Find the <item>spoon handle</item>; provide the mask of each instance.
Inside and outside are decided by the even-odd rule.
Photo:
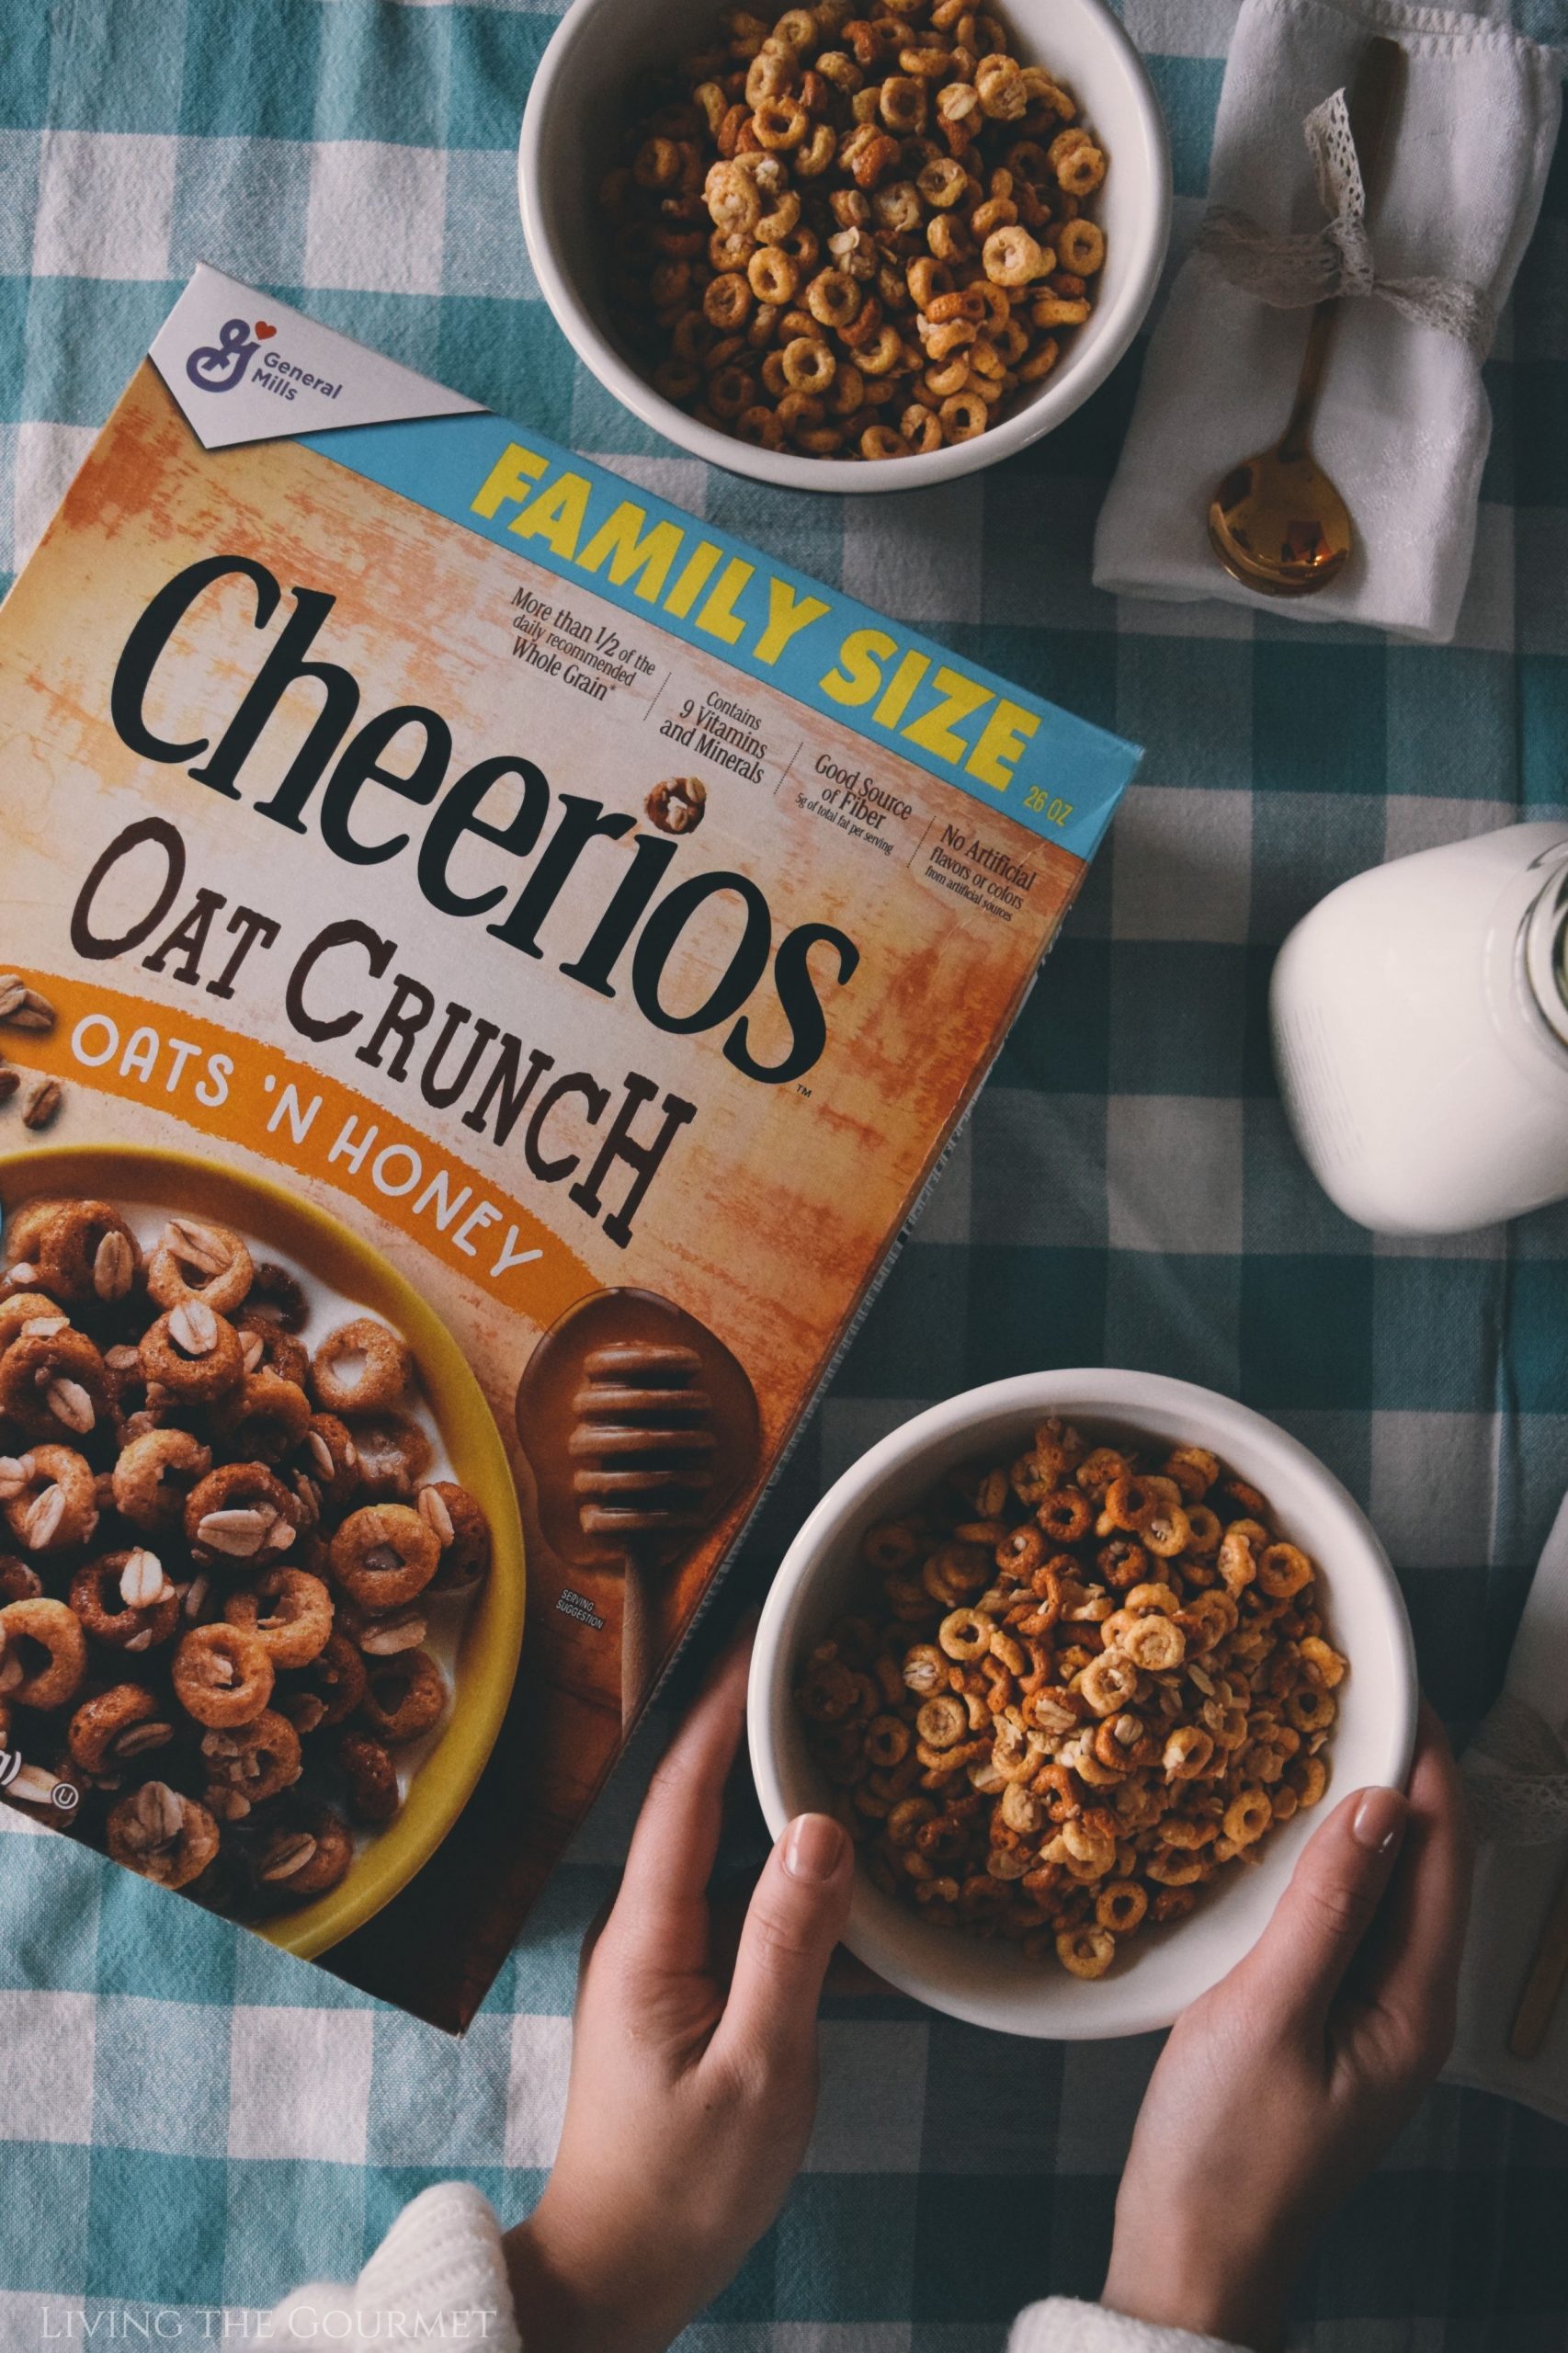
[[[1381,165],[1403,52],[1398,42],[1380,35],[1369,40],[1361,53],[1348,103],[1351,133],[1362,177],[1366,211],[1369,218],[1378,190]],[[1293,404],[1278,449],[1281,457],[1292,460],[1304,453],[1322,384],[1324,368],[1343,301],[1336,296],[1319,304],[1312,313]]]

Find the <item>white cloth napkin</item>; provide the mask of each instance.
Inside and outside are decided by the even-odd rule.
[[[1461,1970],[1459,2032],[1445,2078],[1512,2097],[1568,2122],[1568,1984],[1539,2054],[1528,2062],[1512,2056],[1506,2040],[1540,1932],[1568,1866],[1568,1833],[1540,1844],[1480,1844],[1470,1929]],[[1505,1694],[1534,1712],[1551,1734],[1568,1736],[1568,1504],[1565,1499],[1541,1555],[1508,1662]]]
[[[1209,499],[1226,470],[1283,432],[1305,341],[1308,311],[1274,309],[1229,284],[1210,258],[1191,253],[1181,267],[1150,348],[1127,441],[1097,525],[1093,580],[1102,590],[1176,599],[1217,597],[1294,619],[1372,624],[1441,643],[1453,637],[1471,562],[1491,415],[1476,360],[1457,337],[1408,318],[1378,295],[1346,301],[1336,331],[1312,441],[1319,460],[1346,498],[1357,528],[1355,551],[1337,581],[1308,598],[1269,599],[1233,580],[1210,551],[1205,529]],[[1468,281],[1501,310],[1536,221],[1561,111],[1560,58],[1497,22],[1392,0],[1244,0],[1227,63],[1210,164],[1210,204],[1241,209],[1274,233],[1314,232],[1325,220],[1301,129],[1308,113],[1353,79],[1365,40],[1380,31],[1399,39],[1407,59],[1369,224],[1377,276]]]

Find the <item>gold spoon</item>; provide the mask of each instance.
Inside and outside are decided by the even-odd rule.
[[[1277,445],[1237,464],[1221,480],[1208,508],[1209,537],[1216,555],[1233,577],[1265,594],[1288,597],[1312,594],[1336,578],[1351,552],[1354,538],[1352,517],[1339,491],[1313,459],[1309,438],[1342,298],[1331,298],[1317,305],[1312,313],[1295,397],[1284,433]],[[1396,41],[1376,36],[1362,51],[1349,99],[1350,124],[1369,211],[1403,53]]]

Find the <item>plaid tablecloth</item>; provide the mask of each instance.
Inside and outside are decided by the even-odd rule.
[[[1264,996],[1276,944],[1317,895],[1381,857],[1568,807],[1568,164],[1563,156],[1487,378],[1496,418],[1473,583],[1456,644],[1436,651],[1223,609],[1113,602],[1089,587],[1090,529],[1137,382],[1137,354],[1066,427],[1005,468],[949,489],[857,502],[769,494],[674,455],[578,370],[537,294],[516,218],[514,141],[529,74],[555,20],[549,6],[294,0],[0,0],[0,571],[18,563],[190,267],[202,256],[611,463],[1149,746],[1140,780],[949,1172],[796,1459],[736,1588],[766,1565],[821,1483],[908,1412],[966,1383],[1043,1364],[1103,1361],[1156,1368],[1237,1392],[1315,1447],[1371,1510],[1404,1577],[1426,1680],[1450,1719],[1475,1714],[1493,1692],[1534,1554],[1568,1479],[1568,1214],[1439,1246],[1376,1244],[1330,1210],[1289,1143],[1269,1068]],[[465,2042],[452,2043],[47,1834],[8,1836],[0,1850],[0,2345],[18,2348],[73,2335],[213,2340],[219,2305],[263,2305],[302,2277],[350,2275],[412,2193],[459,2172],[513,2219],[539,2189],[559,2125],[578,1935],[612,1882],[652,1741],[590,1822]],[[1016,2304],[1046,2288],[1093,2294],[1102,2275],[1117,2174],[1154,2046],[1010,2044],[892,2001],[829,2003],[823,2109],[805,2170],[780,2223],[685,2345],[688,2353],[983,2353]],[[1559,2347],[1568,2313],[1568,2133],[1487,2097],[1440,2091],[1331,2232],[1302,2298],[1302,2326],[1319,2347]],[[1195,221],[1234,0],[1123,0],[1171,119],[1180,244]],[[1517,21],[1550,39],[1568,33],[1563,0],[1517,0]]]

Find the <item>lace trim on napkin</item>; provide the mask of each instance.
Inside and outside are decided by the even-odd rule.
[[[1380,298],[1411,320],[1437,329],[1461,343],[1479,365],[1486,358],[1495,332],[1495,313],[1484,290],[1469,281],[1431,277],[1385,278],[1377,273],[1366,216],[1365,188],[1351,132],[1346,92],[1340,88],[1306,116],[1302,128],[1327,222],[1317,231],[1298,234],[1274,233],[1243,210],[1210,205],[1199,228],[1195,249],[1208,258],[1234,287],[1274,308],[1305,308],[1336,296]]]
[[[1568,1745],[1529,1704],[1505,1690],[1484,1719],[1460,1764],[1475,1832],[1482,1841],[1511,1846],[1540,1846],[1568,1837]]]

